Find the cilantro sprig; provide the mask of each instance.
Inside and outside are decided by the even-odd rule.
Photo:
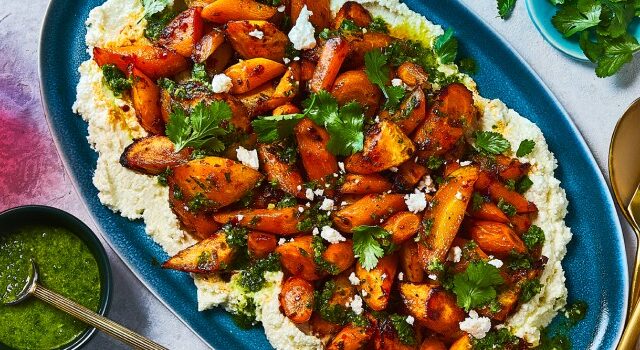
[[[453,291],[457,298],[457,304],[468,311],[472,309],[486,305],[496,298],[497,294],[496,288],[504,283],[504,281],[496,267],[484,262],[471,262],[464,272],[455,275],[453,279]]]
[[[172,1],[170,0],[142,0],[142,4],[144,9],[144,18],[148,18],[157,13],[161,12],[171,5]]]
[[[390,240],[391,235],[389,232],[378,226],[368,226],[364,225],[353,228],[353,250],[361,266],[368,271],[376,267],[380,258],[393,251],[394,247]]]
[[[169,122],[166,127],[166,133],[170,140],[174,143],[176,152],[178,152],[186,147],[192,147],[196,149],[206,149],[215,152],[222,152],[225,148],[225,143],[220,139],[231,132],[231,127],[227,124],[232,115],[232,111],[227,103],[223,101],[214,101],[208,104],[202,101],[189,112],[178,106],[173,110],[170,116]],[[225,123],[228,127],[224,127]]]
[[[497,0],[497,6],[499,15],[502,19],[506,19],[509,18],[512,13],[514,9],[516,4],[516,0]]]
[[[395,111],[399,107],[406,92],[402,86],[390,86],[390,69],[388,65],[388,58],[379,50],[373,50],[365,54],[365,71],[370,81],[379,87],[383,93],[386,99],[386,102],[384,108],[391,111]]]
[[[495,155],[501,154],[510,149],[510,145],[509,141],[504,138],[501,134],[497,132],[485,131],[478,131],[474,133],[475,139],[475,146],[478,151],[488,154]]]
[[[454,35],[454,29],[448,28],[441,36],[437,37],[434,43],[434,51],[438,56],[441,63],[446,64],[453,63],[457,56],[458,46],[458,42]]]
[[[522,157],[527,155],[530,154],[533,150],[535,146],[535,141],[528,139],[522,140],[516,152],[516,156],[518,157]]]

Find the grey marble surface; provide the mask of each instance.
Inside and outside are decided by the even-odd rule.
[[[0,11],[0,152],[0,210],[23,204],[47,204],[69,211],[93,226],[89,216],[69,181],[53,144],[41,107],[37,71],[37,51],[40,26],[48,1],[44,0],[21,1],[15,0],[3,0]],[[617,76],[603,80],[595,77],[591,65],[576,62],[557,52],[541,38],[528,18],[523,0],[519,0],[513,17],[506,22],[498,18],[494,0],[462,0],[504,36],[544,80],[566,108],[583,134],[603,172],[607,173],[607,153],[610,136],[617,119],[627,106],[640,95],[640,59],[636,59]],[[116,255],[107,246],[114,273],[114,297],[110,317],[172,349],[204,349],[208,348],[143,286]],[[124,349],[125,347],[103,335],[97,335],[86,349]],[[636,242],[625,224],[628,252],[634,252]],[[431,1],[457,1],[453,0],[426,0]],[[30,142],[15,142],[26,139]]]

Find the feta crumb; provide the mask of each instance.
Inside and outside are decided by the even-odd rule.
[[[462,193],[458,191],[457,193],[456,191],[455,198],[459,200],[463,200],[463,198],[464,198]]]
[[[292,59],[295,61],[299,61],[300,59],[301,58],[297,56]]]
[[[338,178],[339,177],[338,173],[334,173],[331,175],[335,178]]]
[[[404,273],[402,272],[401,271],[398,275],[398,279],[399,281],[403,281],[404,279]]]
[[[286,6],[284,5],[280,5],[277,9],[278,12],[282,13],[286,10]]]
[[[429,274],[428,277],[429,279],[433,280],[437,280],[437,275],[433,274]]]
[[[423,211],[427,206],[427,202],[424,193],[420,192],[416,192],[411,194],[405,195],[405,202],[407,206],[409,211],[416,213]]]
[[[348,278],[349,278],[349,280],[352,285],[358,285],[360,284],[360,280],[355,274],[355,272],[351,272],[351,273]]]
[[[462,161],[464,162],[460,162],[460,165],[463,167],[471,165],[472,162],[470,161]]]
[[[387,274],[385,273],[384,272],[381,276],[381,279],[384,280],[387,278]]]
[[[425,175],[424,177],[419,183],[416,188],[416,189],[420,191],[424,191],[427,193],[433,192],[436,190],[432,179],[430,175]]]
[[[310,201],[309,203],[308,201],[305,205],[306,207],[310,207],[311,205]]]
[[[362,33],[366,34],[368,32],[367,28],[362,27],[364,28],[362,28]]]
[[[353,311],[356,315],[358,315],[362,314],[363,310],[363,302],[362,298],[358,295],[355,295],[353,299],[350,304],[350,306]]]
[[[488,260],[488,264],[493,266],[499,269],[500,268],[504,265],[503,261],[499,259],[493,259],[489,261]]]
[[[229,92],[233,85],[232,79],[225,74],[221,73],[214,76],[211,83],[211,87],[213,92],[216,93],[225,93]]]
[[[379,116],[376,116],[374,120],[374,122],[379,123],[380,121],[380,120]]]
[[[325,198],[322,203],[320,207],[321,210],[328,211],[334,210],[334,200],[333,200],[326,198]]]
[[[261,31],[257,29],[254,29],[254,30],[248,33],[248,35],[256,38],[260,40],[262,40],[264,37],[264,32]]]
[[[361,292],[362,296],[365,297],[368,295],[367,291],[363,289]]]
[[[459,323],[460,329],[468,333],[472,336],[477,339],[483,339],[486,335],[486,333],[490,331],[491,327],[491,322],[489,318],[485,317],[479,317],[478,313],[474,310],[471,310],[468,317],[463,321]]]
[[[244,217],[244,215],[240,214],[239,213],[236,217],[238,221],[242,221]]]
[[[333,244],[340,242],[346,241],[346,238],[343,236],[336,230],[328,226],[323,226],[320,234],[322,238],[329,242]]]
[[[325,188],[330,188],[331,185],[328,183],[326,185],[325,183]]]
[[[304,212],[305,208],[304,210],[304,207],[298,207],[298,210],[300,213]]]
[[[340,170],[341,173],[345,173],[346,172],[345,167],[345,166],[344,162],[338,162],[338,166]]]
[[[293,45],[296,50],[312,49],[316,46],[315,29],[309,20],[310,17],[313,13],[309,11],[306,4],[301,10],[295,24],[289,33],[288,36]]]
[[[399,169],[396,167],[392,167],[388,169],[390,170],[390,171],[395,173],[398,172]]]
[[[284,238],[280,238],[278,242],[278,245],[282,245],[286,243],[286,239]]]
[[[358,184],[360,181],[359,177],[358,179],[357,177],[354,181],[355,184]]]
[[[415,318],[413,316],[409,315],[408,317],[407,315],[406,321],[408,324],[413,325],[415,321]]]
[[[239,146],[236,150],[237,155],[237,159],[244,165],[252,168],[258,171],[259,167],[259,160],[257,150],[248,150],[241,146]]]
[[[286,56],[284,59],[283,57],[283,62],[287,65],[292,61],[288,58]]]
[[[349,204],[347,203],[349,202],[343,201],[340,203],[341,206],[345,206]]]
[[[316,189],[314,192],[314,194],[318,196],[322,196],[324,194],[324,190],[322,189]]]
[[[391,80],[392,86],[401,86],[403,85],[403,81],[402,80],[398,78],[395,78]]]
[[[319,233],[319,229],[316,227],[314,227],[312,231],[313,236],[314,235],[318,235]]]
[[[458,246],[454,246],[449,253],[449,254],[447,258],[448,261],[452,261],[455,263],[456,263],[460,262],[462,255],[462,249]]]
[[[308,200],[312,201],[315,197],[314,193],[312,189],[306,189],[305,195]]]

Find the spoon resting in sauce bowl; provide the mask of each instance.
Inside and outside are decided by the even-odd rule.
[[[38,268],[35,261],[31,260],[31,267],[29,277],[23,289],[16,296],[14,300],[4,300],[2,304],[10,306],[16,305],[33,296],[43,301],[97,329],[119,340],[135,349],[146,350],[167,350],[166,348],[134,332],[115,322],[104,317],[81,305],[44,287],[38,283]]]

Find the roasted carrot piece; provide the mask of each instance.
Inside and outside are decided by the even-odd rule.
[[[282,288],[279,297],[280,303],[285,314],[289,319],[295,323],[304,323],[310,320],[313,311],[314,297],[314,287],[307,281],[299,277],[289,277],[282,285]]]
[[[241,226],[260,231],[272,233],[285,236],[302,232],[297,228],[300,221],[300,213],[296,207],[288,207],[290,208],[268,209],[249,209],[227,212],[216,213],[213,217],[215,221],[222,224],[231,223],[236,223]]]
[[[373,321],[375,329],[373,340],[373,345],[375,350],[389,349],[390,350],[417,350],[416,344],[404,344],[400,338],[399,333],[391,319],[387,318],[381,318]],[[411,329],[415,329],[414,325],[410,325]]]
[[[293,23],[296,22],[303,7],[307,6],[308,10],[313,13],[310,18],[310,21],[316,29],[318,31],[330,27],[331,19],[330,0],[291,0],[291,18]]]
[[[362,349],[365,344],[373,337],[373,332],[372,328],[362,327],[352,324],[348,324],[334,337],[327,347],[327,350],[357,350]]]
[[[264,170],[267,175],[267,179],[271,182],[276,182],[279,188],[290,194],[302,198],[306,197],[301,189],[304,182],[303,177],[295,165],[289,164],[279,158],[278,153],[273,150],[273,146],[266,144],[260,144],[258,147],[258,154]]]
[[[235,95],[247,109],[251,117],[262,115],[267,111],[272,110],[275,106],[273,96],[275,92],[275,87],[269,82],[264,84],[247,92],[241,94]]]
[[[352,68],[362,67],[364,64],[364,56],[366,53],[375,49],[381,49],[391,44],[394,40],[392,37],[386,34],[369,32],[364,34],[362,38],[358,38],[350,41],[350,50],[348,58],[345,62],[345,66]]]
[[[258,259],[265,258],[272,252],[276,249],[277,243],[276,236],[272,234],[255,231],[250,231],[247,236],[247,242],[248,250],[251,256]]]
[[[173,142],[165,136],[150,136],[144,138],[138,139],[125,148],[120,158],[120,164],[125,167],[140,173],[151,175],[157,175],[163,173],[169,168],[187,162],[190,158],[193,149],[187,148],[182,150],[178,153],[174,152],[175,148]]]
[[[492,182],[493,181],[490,174],[486,171],[481,170],[479,174],[478,180],[476,182],[474,186],[476,190],[484,192],[489,186]]]
[[[531,218],[529,214],[517,214],[510,218],[510,221],[511,225],[516,233],[520,236],[523,234],[528,231],[531,226],[532,222]]]
[[[392,286],[395,279],[398,262],[398,255],[392,254],[384,257],[379,260],[377,266],[371,270],[367,270],[358,263],[356,266],[355,272],[360,281],[358,288],[362,291],[363,299],[372,310],[379,311],[386,309],[388,304]]]
[[[333,29],[339,29],[342,24],[343,20],[349,20],[356,24],[357,26],[362,27],[367,27],[371,24],[372,20],[371,13],[360,4],[354,1],[346,1],[337,13],[333,22]]]
[[[491,199],[497,203],[501,199],[515,207],[518,214],[529,213],[537,213],[537,208],[534,203],[527,201],[525,197],[519,193],[515,191],[509,189],[505,186],[499,182],[495,181],[488,186],[488,192]]]
[[[334,335],[343,327],[339,324],[335,323],[324,320],[319,313],[313,313],[310,321],[310,325],[312,333],[322,338],[326,337],[330,337]]]
[[[374,116],[378,109],[380,100],[382,96],[380,89],[371,83],[364,71],[360,70],[351,70],[340,74],[335,80],[331,92],[341,106],[351,102],[356,102],[362,107],[365,114],[370,117]]]
[[[203,211],[198,211],[190,210],[184,201],[176,198],[176,193],[174,190],[174,185],[170,183],[169,186],[169,205],[172,210],[178,219],[181,228],[193,235],[197,239],[202,240],[208,238],[214,234],[220,229],[220,225],[214,221],[210,213]]]
[[[297,276],[299,276],[308,281],[314,281],[322,277],[324,274],[319,271],[318,267],[314,261],[314,253],[312,247],[312,243],[313,237],[311,235],[307,236],[296,237],[292,240],[277,247],[276,251],[280,256],[280,260],[283,268],[291,274]]]
[[[226,241],[225,233],[221,232],[199,242],[192,246],[181,251],[163,264],[163,268],[195,273],[210,273],[220,270],[223,266],[227,265],[232,261],[235,251]]]
[[[231,92],[235,94],[244,93],[256,88],[269,81],[284,74],[287,68],[282,64],[265,58],[254,58],[252,59],[244,60],[226,69],[225,74],[232,79],[233,85]]]
[[[274,16],[278,12],[276,7],[266,5],[253,0],[217,0],[203,8],[202,17],[214,23],[223,24],[235,20],[266,20]]]
[[[419,255],[423,268],[427,269],[429,265],[435,262],[443,262],[459,229],[465,214],[467,206],[473,192],[473,187],[474,183],[477,179],[479,170],[476,167],[468,166],[458,170],[451,175],[450,180],[439,188],[432,201],[433,204],[431,208],[425,212],[424,220],[429,223],[424,232],[420,233],[420,239],[423,244],[418,244],[418,249]]]
[[[444,343],[440,340],[434,337],[429,337],[424,340],[421,344],[419,350],[447,350],[447,348]]]
[[[361,194],[380,193],[385,192],[391,189],[392,185],[386,178],[378,174],[361,175],[355,174],[347,174],[344,178],[344,182],[340,188],[340,192],[344,194]]]
[[[383,228],[391,234],[391,239],[393,243],[398,245],[403,243],[416,235],[416,234],[420,228],[421,222],[421,217],[410,212],[399,212],[391,217],[384,223]]]
[[[313,62],[307,59],[302,59],[301,62],[301,80],[306,83],[312,79],[316,68],[316,64]]]
[[[185,10],[176,17],[164,28],[158,41],[158,44],[176,52],[184,57],[191,57],[196,45],[200,40],[204,33],[204,23],[201,16],[202,9],[199,7],[195,7]]]
[[[491,202],[484,202],[477,208],[471,208],[470,212],[472,217],[477,219],[497,222],[504,223],[509,223],[509,218],[505,215],[503,211],[499,209],[497,205]]]
[[[469,335],[465,334],[457,339],[451,346],[448,350],[472,350],[473,348],[472,344],[471,343],[471,339]]]
[[[410,62],[405,62],[398,67],[396,73],[399,78],[407,85],[413,87],[417,86],[422,88],[427,88],[431,85],[428,79],[429,77],[422,67],[414,63]]]
[[[298,150],[303,166],[306,171],[307,175],[310,180],[318,180],[323,182],[327,176],[331,176],[332,173],[337,173],[339,169],[336,157],[328,151],[327,147],[330,137],[327,131],[322,128],[309,119],[304,119],[298,123],[294,129],[294,133],[298,144]]]
[[[295,114],[300,112],[300,109],[295,105],[291,103],[288,103],[281,106],[277,107],[273,110],[273,115],[275,116],[280,115]]]
[[[291,62],[276,88],[272,97],[273,100],[277,100],[276,104],[281,105],[290,101],[296,97],[299,92],[301,71],[300,64],[297,62]]]
[[[529,164],[522,163],[517,159],[508,157],[501,155],[495,157],[497,171],[499,176],[504,180],[517,180],[526,175],[529,170],[530,166]]]
[[[410,241],[403,243],[400,253],[400,259],[402,270],[404,273],[403,280],[409,282],[419,283],[424,281],[424,276],[425,272],[421,265],[418,255],[418,250],[417,243]]]
[[[228,42],[224,42],[207,58],[205,68],[208,74],[213,75],[221,73],[225,70],[233,57],[234,53],[233,49]]]
[[[428,168],[422,165],[415,162],[415,161],[411,159],[399,165],[395,178],[395,182],[398,187],[402,189],[408,190],[412,188],[418,184],[429,172]]]
[[[335,37],[326,41],[322,47],[319,60],[309,84],[310,92],[318,92],[321,90],[329,90],[333,85],[335,80],[346,57],[349,52],[349,45],[347,41],[341,37]]]
[[[400,211],[406,210],[406,205],[404,201],[404,195],[400,194],[370,194],[365,196],[356,202],[334,213],[333,222],[340,231],[347,232],[351,232],[356,227],[363,225],[376,225],[392,215]]]
[[[454,296],[449,292],[440,287],[427,284],[403,283],[400,286],[400,293],[405,306],[410,314],[419,322],[431,330],[449,337],[460,336],[460,332],[459,323],[464,320],[466,314],[457,304]]]
[[[504,257],[508,256],[513,251],[521,254],[527,252],[527,249],[523,242],[510,227],[502,223],[486,221],[476,221],[470,229],[470,232],[473,239],[483,251],[497,256]]]
[[[328,245],[322,256],[324,260],[336,267],[336,272],[340,273],[346,270],[352,266],[355,260],[355,257],[353,251],[353,242],[350,240],[346,240],[348,241],[340,242]]]
[[[277,26],[267,21],[232,21],[227,23],[225,30],[230,43],[237,52],[245,59],[256,58],[265,58],[279,62],[285,57],[285,50],[289,41],[286,34],[279,30]],[[256,30],[262,32],[261,38],[249,35]]]
[[[131,76],[133,80],[132,91],[132,99],[137,118],[143,128],[149,133],[155,135],[164,135],[165,131],[165,126],[162,118],[162,114],[160,102],[160,90],[156,84],[140,70],[136,68],[132,68],[131,72]]]
[[[399,109],[391,118],[391,120],[395,121],[405,134],[409,135],[422,123],[426,116],[426,108],[427,104],[426,97],[422,89],[418,88],[408,95],[402,103]]]
[[[203,35],[202,37],[195,46],[191,58],[197,63],[202,63],[208,60],[225,41],[224,33],[218,29],[213,29],[213,30]]]
[[[149,45],[139,44],[115,48],[101,48],[95,47],[93,51],[96,63],[101,66],[105,64],[113,64],[123,71],[128,71],[128,66],[132,64],[150,78],[154,80],[163,77],[171,76],[189,68],[189,63],[184,57],[172,51],[162,48]]]

